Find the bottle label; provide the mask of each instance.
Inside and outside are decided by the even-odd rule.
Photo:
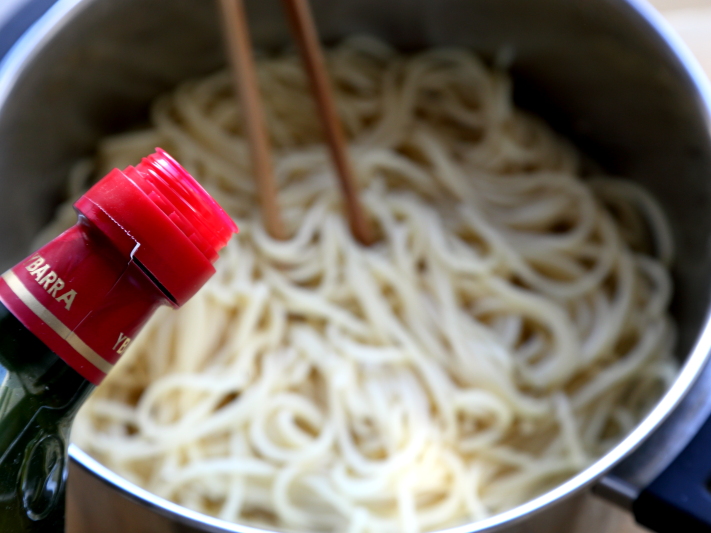
[[[34,334],[69,365],[86,379],[97,386],[129,346],[138,331],[159,304],[166,303],[163,295],[135,263],[116,251],[108,242],[85,225],[77,225],[5,273],[0,278],[0,301]]]

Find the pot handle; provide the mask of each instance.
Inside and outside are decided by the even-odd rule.
[[[657,407],[668,411],[663,422],[647,435],[637,448],[609,472],[599,480],[593,491],[611,502],[632,512],[639,524],[659,533],[711,533],[711,424],[711,360],[706,360],[699,369],[692,367],[684,368],[677,379],[684,381],[693,381],[679,402],[672,400],[669,406],[663,405],[664,398]]]
[[[670,464],[647,486],[640,493],[632,505],[632,510],[638,523],[658,533],[711,533],[711,417],[709,417],[688,444]]]

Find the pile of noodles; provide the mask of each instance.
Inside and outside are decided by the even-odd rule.
[[[114,471],[161,497],[226,520],[298,531],[417,532],[477,520],[522,503],[586,467],[628,433],[674,378],[673,329],[669,316],[671,241],[661,211],[645,192],[623,180],[580,179],[577,154],[543,124],[513,107],[510,80],[463,49],[434,49],[406,57],[371,39],[352,39],[328,52],[328,64],[365,204],[380,240],[366,248],[354,241],[343,215],[343,203],[300,61],[291,55],[260,61],[258,69],[271,134],[283,216],[291,237],[284,242],[270,239],[261,223],[241,116],[227,72],[184,84],[154,104],[150,130],[112,138],[102,144],[94,175],[133,163],[157,146],[165,147],[206,187],[236,220],[242,231],[225,249],[213,279],[183,310],[159,312],[79,414],[72,439]],[[86,186],[87,168],[79,168],[71,180],[73,195]],[[49,234],[73,218],[69,207],[64,207]]]

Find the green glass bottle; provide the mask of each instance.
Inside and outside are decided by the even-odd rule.
[[[126,350],[144,323],[160,305],[181,306],[213,275],[218,251],[238,228],[206,192],[167,154],[160,149],[135,167],[113,171],[91,189],[74,205],[79,215],[77,224],[0,277],[0,533],[61,533],[64,529],[68,438],[74,416],[85,399]]]
[[[60,532],[64,530],[64,494],[68,438],[72,419],[83,401],[95,386],[75,371],[53,352],[18,320],[5,306],[0,304],[0,417],[0,532]]]

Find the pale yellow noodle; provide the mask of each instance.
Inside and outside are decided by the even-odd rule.
[[[650,195],[625,180],[596,179],[590,185],[579,177],[576,152],[543,124],[513,107],[508,76],[485,67],[473,54],[461,49],[436,49],[405,57],[375,40],[350,39],[327,53],[339,109],[347,131],[364,203],[382,238],[367,249],[352,238],[299,59],[290,55],[261,61],[257,66],[271,133],[283,215],[291,237],[283,242],[271,240],[261,225],[239,109],[226,72],[184,84],[154,103],[151,129],[108,139],[101,145],[94,174],[130,164],[159,145],[172,152],[236,219],[242,232],[224,250],[214,278],[180,312],[159,312],[81,412],[73,431],[73,441],[120,474],[163,497],[223,519],[292,530],[365,533],[426,531],[485,517],[517,505],[586,467],[625,435],[674,377],[673,328],[666,310],[672,289],[667,271],[673,247],[664,216]],[[87,183],[86,165],[73,176],[70,193],[76,196]],[[45,239],[71,218],[64,207]]]

